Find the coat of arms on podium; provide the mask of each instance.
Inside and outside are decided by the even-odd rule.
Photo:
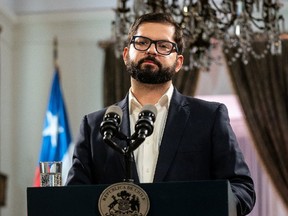
[[[98,205],[99,211],[102,216],[146,216],[148,213],[150,207],[150,203],[149,198],[145,191],[139,186],[133,183],[123,182],[121,183],[117,183],[110,186],[105,189],[101,194],[99,198]]]

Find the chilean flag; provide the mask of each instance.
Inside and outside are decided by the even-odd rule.
[[[40,186],[40,172],[39,161],[62,161],[62,183],[65,184],[69,168],[71,167],[72,161],[72,148],[71,137],[69,128],[68,119],[66,113],[64,100],[61,89],[60,83],[59,72],[57,66],[56,68],[52,84],[51,90],[50,97],[45,118],[44,122],[44,126],[42,134],[42,147],[39,158],[38,165],[35,172],[34,182],[33,186],[38,187]]]

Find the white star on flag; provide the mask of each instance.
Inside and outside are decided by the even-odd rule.
[[[56,147],[57,143],[58,135],[59,134],[64,132],[64,128],[58,124],[58,116],[56,115],[52,115],[52,114],[49,110],[46,114],[47,118],[47,122],[48,124],[47,126],[43,131],[42,135],[45,136],[51,136],[51,143],[53,147]]]

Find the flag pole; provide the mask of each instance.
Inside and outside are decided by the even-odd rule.
[[[59,68],[58,67],[58,40],[56,36],[55,36],[53,40],[53,56],[54,66],[56,70],[57,68],[57,72]]]

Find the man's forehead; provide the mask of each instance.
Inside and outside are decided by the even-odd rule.
[[[174,35],[175,31],[174,26],[170,24],[162,23],[145,22],[145,23],[140,24],[137,30],[135,35],[139,36],[143,36],[156,40],[161,40],[163,39],[168,40],[173,40]]]

